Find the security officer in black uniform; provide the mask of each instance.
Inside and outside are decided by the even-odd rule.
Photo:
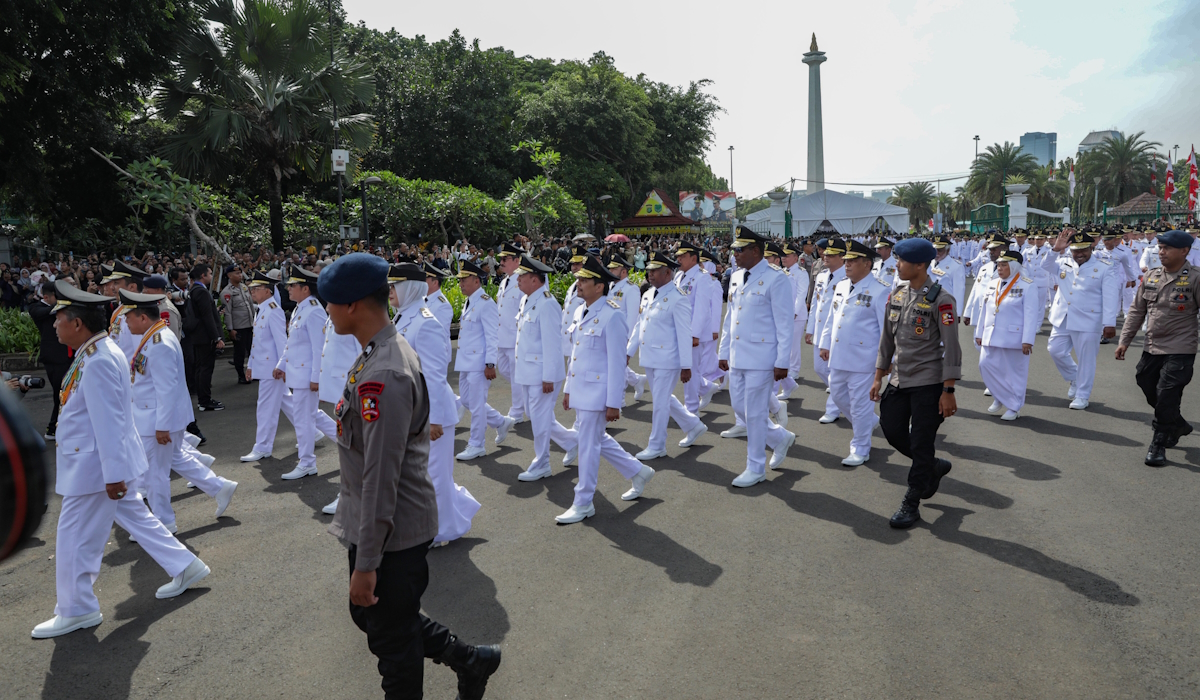
[[[377,658],[386,699],[422,698],[424,657],[449,666],[457,673],[460,700],[482,699],[488,679],[501,663],[499,646],[472,646],[459,641],[450,630],[420,613],[420,600],[428,584],[427,552],[438,530],[437,501],[427,469],[430,445],[429,394],[417,354],[388,318],[388,263],[369,253],[351,253],[324,268],[318,280],[319,295],[328,302],[327,312],[337,334],[355,336],[363,348],[348,374],[343,396],[336,406],[341,488],[335,517],[329,529],[349,550],[351,618],[366,633],[369,648]]]
[[[932,497],[938,490],[941,478],[951,470],[951,462],[934,456],[937,431],[943,420],[957,411],[953,385],[961,376],[961,352],[957,332],[957,312],[954,297],[928,276],[929,265],[937,253],[929,240],[914,238],[901,241],[894,248],[900,282],[892,293],[881,336],[874,383],[870,391],[871,400],[880,402],[880,426],[890,445],[913,461],[908,476],[909,487],[899,509],[889,521],[893,528],[907,529],[919,521],[919,501]],[[891,378],[886,388],[881,387],[883,379],[890,372]]]
[[[1182,392],[1192,379],[1200,332],[1196,319],[1200,306],[1200,271],[1186,262],[1194,239],[1184,231],[1168,231],[1157,235],[1160,266],[1148,270],[1127,313],[1115,356],[1117,360],[1124,360],[1128,348],[1144,320],[1146,329],[1143,352],[1136,368],[1136,379],[1154,413],[1152,440],[1144,464],[1160,468],[1166,464],[1165,449],[1174,447],[1182,437],[1191,433],[1194,428],[1180,415]]]

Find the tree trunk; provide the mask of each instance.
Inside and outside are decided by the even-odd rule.
[[[285,246],[282,200],[282,177],[277,165],[269,171],[269,188],[268,195],[269,203],[271,244],[274,251],[283,251]]]

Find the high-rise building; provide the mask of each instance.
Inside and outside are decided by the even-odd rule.
[[[1027,132],[1020,137],[1020,151],[1033,155],[1040,167],[1056,163],[1056,147],[1057,135],[1054,131],[1049,133],[1041,132]]]
[[[1100,146],[1105,140],[1114,139],[1120,136],[1122,133],[1114,129],[1110,130],[1094,131],[1089,133],[1080,143],[1078,147],[1078,153],[1084,153],[1092,150]]]
[[[856,191],[852,190],[850,191],[846,191],[847,195],[863,198],[864,196],[864,191]]]
[[[885,189],[881,190],[872,190],[870,196],[871,199],[886,204],[889,198],[894,192],[890,189]]]

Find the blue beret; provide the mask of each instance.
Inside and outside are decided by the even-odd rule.
[[[383,258],[364,252],[358,252],[340,257],[321,271],[317,282],[319,295],[328,303],[347,304],[363,299],[387,283],[389,265]]]
[[[819,248],[823,248],[827,247],[829,242],[828,238],[821,238],[816,241],[815,246]]]
[[[898,242],[893,249],[894,255],[907,262],[914,263],[927,263],[936,258],[936,251],[932,243],[922,238],[909,238]]]
[[[143,281],[143,286],[146,288],[159,289],[166,289],[168,282],[165,276],[154,274],[146,277]]]
[[[1184,231],[1173,230],[1158,234],[1157,239],[1160,244],[1175,248],[1189,248],[1194,244],[1194,240],[1192,236]]]

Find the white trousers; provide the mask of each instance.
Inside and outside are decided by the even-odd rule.
[[[435,489],[438,511],[438,531],[436,541],[451,541],[462,537],[471,529],[472,519],[481,506],[468,490],[454,482],[453,473],[454,463],[454,432],[452,426],[444,426],[445,433],[438,439],[430,442],[428,473]]]
[[[314,414],[316,429],[335,442],[338,436],[336,421],[320,408],[320,401]]]
[[[830,395],[826,398],[825,414],[835,416],[842,415],[832,397],[832,390],[830,386],[830,369],[827,361],[822,359],[816,345],[817,340],[814,336],[814,350],[812,354],[814,362],[814,369],[817,374],[831,391]]]
[[[319,408],[319,392],[301,388],[293,390],[291,397],[291,401],[293,413],[292,421],[296,431],[299,461],[298,466],[305,469],[315,468],[316,462],[314,445],[317,426],[317,413],[324,415]],[[336,426],[333,433],[336,438]]]
[[[574,505],[584,506],[592,502],[598,478],[599,460],[602,455],[625,479],[630,480],[639,473],[644,465],[625,450],[616,440],[605,432],[605,411],[597,411],[576,409],[576,419],[579,453],[578,480],[575,490]]]
[[[505,417],[487,403],[488,393],[491,381],[487,380],[484,371],[464,371],[459,373],[458,386],[460,396],[470,415],[470,430],[468,447],[478,448],[484,446],[487,427],[498,428],[503,422]],[[452,426],[443,426],[444,429]]]
[[[1056,327],[1051,330],[1048,346],[1048,351],[1064,380],[1076,383],[1076,399],[1089,400],[1094,381],[1101,333],[1093,332],[1065,331]],[[1072,348],[1078,361],[1072,359],[1071,353]]]
[[[639,374],[627,365],[625,371],[626,387],[634,387],[639,382],[645,379],[645,375]]]
[[[1043,312],[1043,320],[1046,309],[1048,309],[1050,296],[1050,288],[1048,283],[1045,285],[1035,285],[1038,296],[1039,307]]]
[[[778,413],[781,402],[776,395],[775,389],[778,383],[773,381],[766,398],[768,409],[768,414],[774,414]],[[746,426],[746,418],[743,405],[734,402],[733,407],[735,415],[735,426]]]
[[[830,397],[843,415],[849,416],[853,432],[851,443],[851,452],[857,455],[869,456],[871,447],[871,434],[880,421],[875,412],[875,404],[870,399],[870,388],[874,379],[874,372],[860,372],[834,369],[830,368]]]
[[[719,381],[726,373],[719,368],[718,354],[719,346],[719,340],[704,340],[702,339],[700,343],[702,362],[700,366],[705,379],[710,382]]]
[[[184,431],[170,431],[170,442],[165,445],[158,444],[155,436],[140,436],[149,467],[142,478],[151,510],[155,516],[168,527],[177,521],[171,502],[170,472],[173,470],[196,485],[205,494],[215,497],[226,481],[217,476],[207,467],[182,449]]]
[[[268,376],[258,379],[258,399],[256,413],[257,427],[254,451],[268,454],[272,453],[278,426],[280,409],[290,422],[295,426],[290,396],[283,380],[277,380]]]
[[[688,412],[694,414],[698,412],[701,395],[708,389],[712,382],[705,377],[703,372],[704,360],[704,353],[703,342],[698,346],[692,348],[692,376],[690,381],[684,384],[684,406]]]
[[[555,409],[562,382],[554,382],[554,392],[543,393],[541,383],[534,385],[515,385],[521,389],[524,399],[524,404],[530,418],[534,445],[534,457],[529,467],[529,471],[538,471],[549,467],[549,443],[552,439],[562,450],[567,451],[576,445],[577,437],[574,432],[558,423],[555,417]]]
[[[684,406],[673,394],[675,386],[679,379],[680,369],[667,369],[645,368],[647,380],[652,393],[652,424],[647,449],[658,451],[666,449],[666,439],[669,419],[673,419],[684,432],[692,430],[701,421],[695,414],[687,410]],[[684,387],[698,380],[695,375]]]
[[[768,419],[769,400],[774,385],[773,370],[744,370],[730,368],[730,398],[736,412],[739,408],[744,416],[747,433],[747,469],[757,474],[765,473],[766,462],[765,449],[768,445],[773,449],[783,440],[785,430]]]
[[[137,542],[172,578],[180,574],[196,557],[168,531],[137,496],[135,486],[127,482],[126,495],[118,501],[110,499],[105,492],[76,496],[64,496],[57,528],[55,557],[57,602],[54,614],[66,617],[89,614],[100,610],[93,588],[114,521],[136,538]]]
[[[1121,297],[1121,305],[1118,311],[1121,316],[1126,315],[1134,300],[1134,296],[1138,288],[1136,287],[1126,287],[1122,288]]]
[[[497,370],[510,384],[512,403],[507,415],[512,418],[520,420],[529,414],[524,402],[525,394],[514,381],[515,361],[515,348],[499,348],[497,355]]]
[[[986,386],[991,390],[993,398],[998,401],[1007,409],[1018,412],[1025,403],[1030,360],[1030,356],[1024,355],[1020,349],[985,346],[980,347],[979,370]]]

